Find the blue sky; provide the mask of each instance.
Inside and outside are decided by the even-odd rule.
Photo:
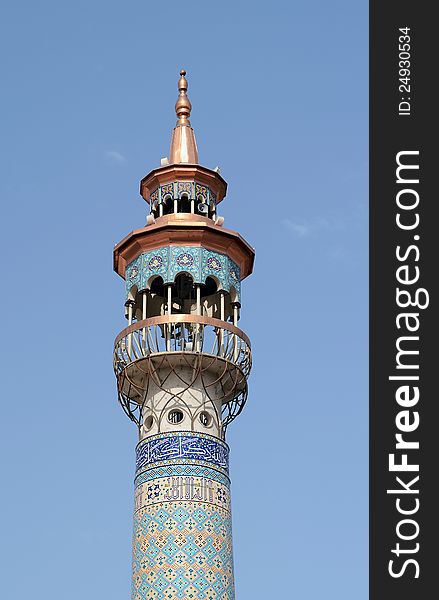
[[[2,127],[0,139],[3,260],[2,294],[2,413],[0,442],[2,483],[0,560],[4,571],[0,582],[1,596],[8,600],[129,599],[135,429],[118,406],[111,362],[113,339],[123,326],[123,283],[112,271],[112,245],[145,222],[146,206],[138,194],[138,181],[168,153],[179,69],[186,67],[201,162],[211,168],[219,165],[230,190],[221,210],[227,227],[240,231],[256,248],[255,272],[244,284],[241,326],[253,341],[254,362],[248,406],[228,431],[231,459],[237,599],[366,600],[367,592],[367,3],[356,1],[233,2],[49,1],[19,1],[3,4],[0,26]]]

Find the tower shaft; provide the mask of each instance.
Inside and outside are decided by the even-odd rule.
[[[175,598],[215,598],[227,600],[234,598],[230,486],[228,474],[228,446],[213,436],[190,432],[157,434],[140,443],[137,449],[137,466],[135,482],[135,498],[133,560],[133,600],[152,597]]]

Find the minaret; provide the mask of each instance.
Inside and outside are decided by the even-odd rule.
[[[146,226],[131,232],[114,248],[114,269],[126,282],[125,314],[129,325],[115,338],[114,365],[120,402],[125,412],[138,425],[139,439],[136,451],[132,600],[157,599],[182,599],[231,600],[235,598],[234,587],[229,468],[229,448],[225,441],[226,428],[242,410],[247,398],[247,381],[251,367],[250,341],[238,325],[241,307],[241,281],[252,272],[255,251],[239,234],[223,227],[224,219],[218,215],[218,205],[225,198],[227,185],[217,169],[212,170],[198,164],[198,152],[194,132],[189,121],[191,106],[187,93],[186,72],[182,70],[178,84],[179,94],[175,107],[178,120],[173,131],[169,157],[142,179],[139,192],[150,206]]]

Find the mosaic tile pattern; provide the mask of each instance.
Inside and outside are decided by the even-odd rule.
[[[230,292],[234,288],[237,295],[237,301],[240,301],[240,270],[237,264],[225,255],[201,247],[183,246],[167,246],[142,254],[129,264],[126,269],[126,297],[135,284],[138,290],[146,289],[151,279],[156,275],[160,275],[165,283],[172,283],[177,275],[183,272],[190,273],[196,283],[205,283],[207,277],[214,277],[218,283],[218,288]]]
[[[201,249],[199,248],[180,246],[171,246],[169,250],[170,261],[168,268],[167,281],[174,281],[178,273],[185,272],[191,274],[196,282],[200,282],[200,269]]]
[[[136,449],[136,470],[138,471],[148,465],[152,465],[158,462],[171,461],[174,459],[183,459],[187,462],[196,461],[202,461],[214,467],[222,469],[228,475],[228,467],[229,449],[226,443],[221,440],[210,435],[190,432],[173,432],[149,437],[139,443]]]
[[[150,194],[150,204],[161,202],[166,196],[170,196],[172,199],[179,198],[183,195],[187,195],[189,199],[196,199],[201,195],[204,201],[203,202],[216,204],[216,196],[209,187],[192,181],[185,182],[180,181],[176,182],[171,182],[158,187]]]
[[[230,485],[230,481],[229,477],[219,470],[205,466],[198,461],[194,464],[188,464],[174,459],[171,464],[165,464],[158,467],[156,462],[153,467],[138,471],[135,480],[135,487],[139,486],[146,482],[149,482],[158,477],[204,477],[220,483],[226,486]]]
[[[196,183],[195,186],[195,195],[197,199],[200,195],[206,203],[208,200],[209,188],[206,186]]]
[[[136,479],[141,476],[145,475],[153,468],[162,469],[163,471],[162,476],[171,475],[174,468],[177,469],[187,469],[191,467],[204,468],[210,469],[229,480],[228,470],[214,465],[210,462],[198,459],[193,459],[189,461],[187,458],[173,458],[175,459],[159,461],[152,464],[145,464],[136,471]]]
[[[158,189],[157,189],[151,194],[150,199],[150,201],[151,205],[157,202],[159,198]]]
[[[137,474],[135,480],[135,501],[133,547],[133,573],[132,600],[154,599],[159,600],[234,600],[233,560],[231,518],[230,481],[227,475],[228,463],[228,447],[226,443],[210,435],[187,432],[173,432],[154,436],[139,443],[137,449]]]
[[[194,191],[195,183],[193,182],[177,182],[177,196],[179,199],[183,195],[187,195],[189,199],[194,198]]]
[[[230,513],[205,502],[172,502],[159,504],[135,512],[133,544],[133,571],[132,600],[143,600],[148,599],[165,600],[188,599],[197,600],[234,600],[233,560],[231,520]]]

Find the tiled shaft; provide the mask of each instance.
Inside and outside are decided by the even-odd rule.
[[[133,585],[132,600],[156,599],[173,600],[177,598],[185,600],[234,600],[233,562],[230,496],[230,485],[227,466],[228,448],[222,441],[212,437],[183,432],[155,436],[138,446],[138,468],[135,481],[135,501],[133,555]]]

